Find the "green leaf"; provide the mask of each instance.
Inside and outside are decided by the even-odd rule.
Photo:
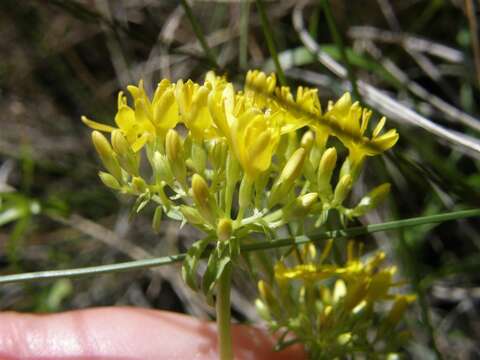
[[[206,270],[203,277],[203,291],[207,298],[207,302],[213,306],[213,293],[216,284],[225,269],[227,265],[231,263],[231,259],[230,256],[221,255],[222,250],[218,248],[210,255]]]
[[[198,287],[196,279],[196,271],[198,264],[198,262],[202,256],[207,246],[212,238],[213,237],[209,236],[205,238],[194,243],[188,251],[182,266],[182,277],[187,285],[191,288],[196,291]]]

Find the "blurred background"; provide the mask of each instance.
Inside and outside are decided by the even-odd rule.
[[[162,78],[203,80],[205,72],[213,68],[240,85],[248,68],[275,70],[256,3],[245,1],[191,1],[191,14],[202,31],[217,65],[206,55],[181,2],[160,0],[49,0],[28,1],[4,0],[0,1],[0,247],[0,274],[90,266],[182,252],[202,235],[190,227],[165,220],[159,235],[151,230],[152,209],[148,208],[133,218],[130,213],[131,199],[118,197],[98,180],[100,165],[90,142],[90,131],[80,121],[81,114],[105,123],[113,123],[118,91],[143,79],[149,92]],[[331,22],[319,2],[263,1],[281,63],[290,85],[318,86],[323,108],[351,87],[350,79],[356,80],[362,103],[389,117],[386,128],[397,127],[401,139],[393,151],[369,161],[353,196],[357,197],[375,184],[390,180],[393,190],[388,202],[361,220],[366,224],[478,207],[480,200],[480,126],[478,105],[480,72],[479,23],[480,5],[475,0],[331,0]],[[419,295],[419,300],[405,319],[414,333],[414,340],[404,352],[408,358],[435,359],[435,347],[447,358],[472,359],[480,357],[480,220],[476,218],[371,235],[362,241],[385,250]],[[108,305],[131,305],[183,312],[208,320],[214,311],[182,283],[179,264],[155,269],[97,276],[74,280],[62,280],[0,286],[0,310],[49,312]],[[259,321],[252,303],[257,293],[247,271],[237,271],[233,299],[234,318],[243,322]]]

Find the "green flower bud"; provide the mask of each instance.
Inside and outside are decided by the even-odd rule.
[[[197,206],[202,207],[208,207],[209,203],[209,199],[210,195],[208,185],[201,175],[197,175],[199,174],[194,174],[192,178],[192,193]]]
[[[306,150],[303,148],[299,148],[294,152],[285,165],[278,179],[273,186],[269,200],[269,207],[273,206],[279,202],[288,194],[293,186],[295,181],[301,174],[306,156]]]
[[[225,167],[226,157],[228,153],[228,146],[226,142],[222,139],[218,139],[214,140],[208,150],[209,158],[212,163],[214,169],[221,169]]]
[[[303,134],[300,145],[305,149],[307,153],[309,153],[313,145],[315,140],[314,134],[312,131],[308,131]]]
[[[111,135],[111,141],[113,149],[115,152],[120,165],[125,171],[133,176],[138,176],[139,163],[139,159],[137,155],[133,151],[130,146],[127,140],[124,136],[121,130],[114,130]]]
[[[214,211],[213,202],[210,194],[210,190],[207,183],[203,178],[203,177],[197,174],[193,174],[192,181],[191,192],[193,196],[195,203],[203,217],[207,219],[213,225],[215,221],[215,215]]]
[[[184,205],[182,205],[178,208],[187,222],[192,224],[195,225],[201,225],[205,224],[206,221],[202,216],[198,210],[192,207]]]
[[[344,175],[337,184],[334,194],[332,202],[332,207],[336,207],[342,204],[351,189],[353,183],[352,178],[350,175]]]
[[[170,165],[165,155],[162,155],[160,152],[156,151],[154,152],[152,162],[153,168],[156,184],[160,184],[163,182],[167,183],[170,186],[172,186],[174,182],[174,176],[171,169]]]
[[[110,174],[114,176],[119,182],[122,182],[122,172],[114,153],[113,150],[105,136],[98,131],[92,131],[92,141],[99,156],[103,164]]]
[[[205,150],[201,143],[193,140],[191,150],[191,154],[192,164],[196,172],[203,174],[205,170],[206,166],[207,159],[207,155]]]
[[[318,194],[314,192],[303,195],[298,198],[291,204],[283,209],[283,213],[284,219],[292,219],[302,217],[308,214],[313,205],[315,204],[318,198]]]
[[[317,178],[317,186],[318,192],[322,202],[327,203],[331,200],[332,196],[332,187],[330,183],[332,175],[336,165],[337,157],[337,153],[335,148],[331,147],[324,152],[321,158],[318,171]]]
[[[167,159],[169,160],[172,171],[176,178],[182,185],[186,185],[186,174],[185,159],[184,150],[181,138],[175,130],[170,129],[166,136],[166,151]]]
[[[232,221],[227,218],[223,218],[219,220],[217,227],[217,236],[218,240],[223,241],[230,239],[232,232]]]
[[[140,194],[144,193],[147,189],[148,187],[146,183],[143,178],[139,177],[134,177],[132,180],[131,186],[135,193]]]
[[[365,214],[369,211],[374,208],[382,201],[386,198],[390,191],[390,183],[385,183],[378,186],[371,191],[365,196],[360,200],[356,207],[347,213],[349,216],[353,216],[357,217]]]
[[[121,190],[121,186],[117,179],[110,174],[105,172],[100,171],[99,174],[99,176],[104,185],[105,185],[110,188],[117,190]]]

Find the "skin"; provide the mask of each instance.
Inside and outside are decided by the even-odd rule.
[[[92,359],[138,360],[161,359],[194,359],[199,360],[218,359],[215,323],[199,320],[185,315],[148,309],[121,307],[107,307],[73,311],[50,315],[21,314],[12,312],[0,313],[0,360],[21,359],[37,360],[58,359]],[[294,359],[304,359],[305,355],[300,346],[290,347],[281,352],[274,352],[272,348],[275,342],[264,329],[241,325],[234,325],[232,330],[235,358],[243,360]]]

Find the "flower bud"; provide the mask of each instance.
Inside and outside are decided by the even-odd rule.
[[[97,131],[92,131],[92,140],[96,150],[103,164],[110,174],[113,175],[120,183],[122,180],[122,176],[121,169],[116,158],[114,153],[108,141],[103,134]]]
[[[331,200],[332,195],[331,178],[336,165],[337,157],[337,153],[335,148],[331,147],[324,152],[321,158],[319,166],[317,178],[317,182],[318,192],[322,202],[327,203]]]
[[[170,165],[165,155],[162,155],[159,151],[155,151],[153,155],[152,162],[155,179],[157,185],[162,183],[162,181],[166,183],[171,187],[174,181],[174,176],[171,169]]]
[[[355,208],[350,212],[349,211],[349,216],[361,216],[365,214],[370,210],[374,208],[382,201],[386,198],[390,191],[390,183],[385,183],[375,188],[362,198]]]
[[[214,169],[220,169],[225,168],[226,164],[225,165],[226,158],[228,151],[228,145],[222,138],[214,140],[212,144],[208,150],[209,158],[212,163]]]
[[[157,206],[154,213],[152,221],[152,226],[153,230],[157,235],[160,231],[163,211],[162,206]]]
[[[219,220],[217,227],[217,236],[218,240],[222,241],[226,241],[227,240],[231,237],[232,231],[232,221],[227,218],[223,218]]]
[[[295,181],[300,175],[302,170],[306,155],[306,150],[301,147],[294,152],[285,165],[278,179],[273,186],[269,200],[269,207],[273,206],[279,202],[289,193]]]
[[[265,303],[260,300],[261,299],[256,299],[255,302],[255,306],[257,311],[259,315],[263,320],[267,321],[271,320],[271,317],[268,308],[265,304]]]
[[[105,185],[110,188],[117,190],[121,190],[121,186],[115,177],[108,173],[100,171],[99,174],[99,176],[104,185]]]
[[[209,192],[208,184],[206,182],[200,175],[196,174],[194,174],[192,178],[192,192],[194,199],[196,203],[199,207],[208,207],[210,193]]]
[[[285,219],[290,219],[302,217],[308,214],[313,204],[317,201],[318,195],[317,193],[310,193],[303,195],[296,199],[291,205],[284,208],[283,213]]]
[[[141,194],[143,193],[147,190],[147,186],[148,187],[143,178],[139,177],[133,177],[131,185],[132,185],[132,189],[138,194]]]
[[[385,325],[391,328],[395,327],[398,323],[402,317],[407,307],[411,302],[415,301],[415,296],[400,295],[396,299],[394,303],[385,320]]]
[[[308,131],[303,134],[300,144],[306,151],[308,153],[309,153],[312,147],[315,140],[314,134],[312,131]]]
[[[194,141],[193,140],[191,151],[191,157],[193,165],[194,168],[196,172],[201,173],[203,174],[205,170],[207,161],[207,155],[205,150],[200,142]]]
[[[113,149],[118,155],[125,154],[129,153],[131,150],[130,146],[128,143],[121,130],[114,130],[111,134],[111,141]]]
[[[199,211],[205,219],[207,219],[211,224],[215,224],[215,219],[214,204],[210,195],[210,190],[207,183],[203,178],[203,177],[195,173],[192,178],[192,183],[191,190],[195,203],[197,206]]]
[[[111,141],[113,149],[117,155],[117,158],[119,162],[121,167],[128,173],[134,176],[138,176],[139,163],[138,158],[131,148],[127,140],[123,135],[121,130],[114,130],[111,135]]]
[[[172,171],[176,178],[181,184],[186,185],[186,174],[185,159],[184,150],[181,138],[175,130],[170,129],[166,136],[166,154],[171,166]]]
[[[342,204],[351,189],[352,185],[352,177],[349,175],[344,175],[337,184],[334,194],[332,202],[332,207],[336,207]]]
[[[194,225],[205,224],[205,220],[202,216],[198,210],[192,207],[184,205],[180,205],[179,209],[186,221]]]

